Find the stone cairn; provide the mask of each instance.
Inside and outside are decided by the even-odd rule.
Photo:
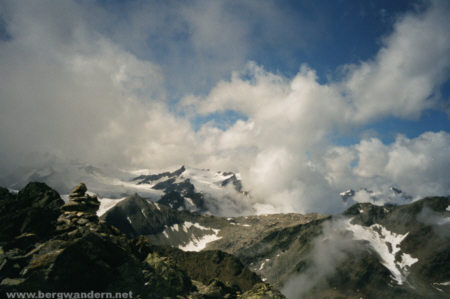
[[[96,195],[92,196],[86,194],[87,188],[84,183],[81,183],[75,187],[69,197],[69,201],[60,208],[63,212],[57,221],[58,223],[57,230],[61,232],[67,232],[70,234],[68,235],[82,233],[85,231],[91,230],[95,231],[99,229],[99,220],[96,213],[100,205]]]

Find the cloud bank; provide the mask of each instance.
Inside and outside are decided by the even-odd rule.
[[[190,6],[179,4],[172,8],[144,1],[125,11],[129,16],[114,27],[114,13],[105,8],[86,2],[19,3],[13,1],[2,3],[0,11],[10,37],[0,41],[0,171],[6,174],[18,168],[45,164],[49,157],[65,161],[81,161],[95,165],[112,165],[117,167],[166,168],[182,164],[205,168],[240,171],[245,189],[250,190],[258,212],[336,212],[344,207],[337,194],[345,189],[366,187],[378,192],[394,185],[415,197],[450,193],[450,181],[447,174],[450,164],[450,134],[446,132],[425,132],[414,139],[399,135],[392,144],[385,144],[378,138],[363,138],[355,145],[341,146],[332,143],[333,135],[388,117],[415,119],[426,109],[443,106],[438,91],[448,78],[450,66],[449,47],[450,43],[449,4],[445,1],[431,1],[425,10],[406,14],[398,20],[373,59],[342,67],[343,77],[321,84],[315,70],[304,64],[292,78],[268,71],[263,66],[247,60],[252,43],[279,36],[281,25],[272,27],[257,41],[251,38],[251,31],[265,19],[282,17],[284,13],[271,4],[259,5],[252,1],[246,2],[241,11],[250,10],[257,16],[245,21],[224,2],[195,2]],[[195,130],[192,123],[195,117],[233,111],[246,116],[227,127],[219,129],[212,120]],[[148,48],[148,43],[160,44],[159,52]],[[207,88],[207,93],[194,92]],[[173,100],[172,95],[177,95],[181,100]],[[160,40],[169,35],[169,42]],[[188,92],[190,84],[194,93]]]

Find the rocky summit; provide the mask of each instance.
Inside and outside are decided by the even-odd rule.
[[[107,224],[96,215],[99,205],[97,198],[87,194],[86,184],[80,184],[74,188],[67,203],[62,200],[57,192],[43,183],[30,183],[15,195],[4,188],[0,188],[0,291],[2,295],[12,291],[109,292],[132,292],[134,298],[285,298],[272,285],[262,282],[260,277],[243,264],[238,258],[219,250],[200,252],[185,252],[180,249],[152,244],[145,237],[129,238],[116,227]]]

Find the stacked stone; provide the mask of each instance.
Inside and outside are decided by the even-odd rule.
[[[61,209],[64,211],[73,211],[89,213],[95,214],[99,208],[100,204],[96,196],[91,196],[86,194],[87,188],[84,183],[80,183],[79,185],[75,187],[69,197],[70,198],[69,202],[62,206]]]
[[[87,188],[84,183],[81,183],[75,187],[69,197],[71,199],[60,208],[64,212],[58,219],[58,225],[57,230],[61,232],[71,232],[75,235],[78,231],[93,230],[97,230],[99,227],[99,220],[96,213],[100,205],[96,195],[92,196],[86,194]]]

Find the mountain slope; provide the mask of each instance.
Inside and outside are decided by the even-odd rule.
[[[444,298],[450,294],[447,284],[450,280],[450,258],[449,198],[441,197],[426,198],[404,206],[376,206],[368,203],[356,204],[340,215],[328,216],[313,214],[308,215],[282,214],[226,218],[172,210],[166,210],[172,214],[172,220],[164,225],[159,224],[159,232],[151,233],[145,232],[143,235],[154,244],[168,245],[190,251],[219,249],[237,256],[244,264],[270,282],[280,287],[292,298],[318,296],[343,296],[348,298],[391,296],[402,298]],[[139,221],[130,217],[130,226],[139,226]],[[148,214],[146,219],[159,219]],[[299,291],[299,285],[305,286]]]
[[[157,202],[178,210],[187,210],[193,212],[207,212],[215,215],[240,214],[245,211],[250,212],[251,208],[246,204],[248,193],[243,190],[242,183],[238,174],[230,172],[214,172],[204,169],[185,168],[184,166],[172,172],[165,172],[158,174],[141,175],[133,179],[138,185],[146,185],[155,190],[161,190],[164,194]]]
[[[85,184],[81,184],[72,191],[69,201],[64,202],[56,191],[41,183],[30,183],[16,195],[11,193],[6,189],[0,187],[0,293],[16,291],[40,292],[130,292],[137,298],[251,298],[252,294],[259,293],[270,298],[285,298],[270,285],[262,283],[258,275],[252,272],[232,255],[219,251],[196,253],[188,253],[175,248],[158,246],[151,243],[143,237],[128,238],[113,226],[108,225],[96,215],[99,204],[97,197],[87,193]],[[130,201],[134,205],[142,204],[141,199],[130,197]],[[159,221],[167,220],[162,212]],[[203,267],[191,267],[198,264],[201,260]],[[150,232],[157,232],[158,228],[150,228]]]

